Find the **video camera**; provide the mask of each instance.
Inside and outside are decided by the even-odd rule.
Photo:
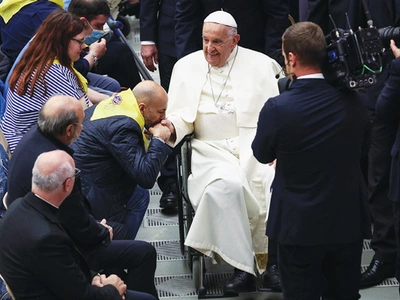
[[[327,54],[323,68],[323,74],[328,81],[335,86],[350,90],[363,89],[369,87],[377,82],[377,75],[383,70],[383,64],[382,59],[385,51],[382,41],[400,37],[400,28],[396,28],[388,27],[380,29],[374,27],[368,10],[365,3],[364,8],[367,16],[369,28],[359,28],[355,33],[351,30],[334,29],[330,35],[326,36],[327,48]]]

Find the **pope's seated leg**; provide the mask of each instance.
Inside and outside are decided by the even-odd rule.
[[[244,182],[244,176],[241,172],[240,166],[224,161],[213,161],[211,169],[204,165],[198,170],[192,163],[192,174],[189,178],[189,190],[190,198],[195,210],[195,216],[186,239],[185,244],[213,258],[218,262],[224,262],[232,265],[235,269],[233,276],[225,285],[224,292],[228,294],[251,291],[255,289],[254,254],[250,227],[248,209],[253,214],[258,209],[257,204],[248,187]]]

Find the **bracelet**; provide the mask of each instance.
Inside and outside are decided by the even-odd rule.
[[[89,51],[88,55],[89,54],[93,57],[94,61],[94,65],[97,66],[98,62],[98,58],[92,51]]]

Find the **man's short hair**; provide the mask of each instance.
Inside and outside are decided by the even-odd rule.
[[[78,117],[76,113],[73,109],[66,108],[63,110],[55,114],[46,113],[45,105],[39,112],[38,119],[38,128],[43,134],[51,136],[56,136],[64,134],[66,129],[68,125],[73,124],[78,122]]]
[[[32,172],[32,185],[35,185],[41,190],[49,192],[55,191],[60,188],[68,177],[74,174],[74,170],[69,162],[65,162],[51,173],[46,175],[40,173],[38,166],[38,162],[44,153],[43,153],[38,156],[35,162]]]
[[[300,63],[305,66],[318,66],[320,68],[326,56],[326,44],[325,37],[321,28],[317,24],[310,22],[300,22],[292,25],[288,28],[286,30],[282,37],[283,47],[284,52],[287,58],[290,52],[296,55]]]
[[[106,15],[106,16],[110,15],[110,8],[107,0],[72,0],[68,8],[69,12],[80,17],[85,17],[90,23],[94,19],[99,15]]]

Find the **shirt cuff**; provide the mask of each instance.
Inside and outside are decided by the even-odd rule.
[[[141,41],[141,45],[155,45],[155,42],[151,41]]]
[[[166,142],[161,138],[157,136],[153,136],[152,139],[156,139],[160,141],[165,144]]]

